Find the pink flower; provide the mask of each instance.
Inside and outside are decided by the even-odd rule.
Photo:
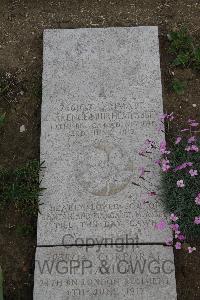
[[[188,247],[188,252],[191,253],[194,251],[196,251],[196,248],[194,247]]]
[[[188,152],[193,151],[194,152],[198,152],[199,150],[198,146],[194,145],[189,145],[191,146],[188,146],[184,149]]]
[[[200,198],[198,197],[195,198],[195,203],[198,205],[200,205]]]
[[[163,159],[162,162],[162,169],[165,173],[166,172],[170,169],[169,160]]]
[[[162,168],[163,171],[166,172],[170,169],[170,166],[168,165],[163,165]]]
[[[140,167],[139,170],[139,177],[143,177],[145,174],[145,168],[144,167]]]
[[[200,124],[197,122],[196,121],[196,120],[189,119],[188,122],[191,127],[196,127]]]
[[[186,164],[182,164],[182,165],[176,167],[175,170],[176,171],[181,170],[187,167]]]
[[[176,242],[175,247],[177,250],[181,249],[182,246],[180,242]]]
[[[185,236],[183,234],[179,234],[177,238],[181,241],[185,240]]]
[[[193,177],[198,175],[198,174],[197,170],[195,170],[191,169],[189,172],[189,174]]]
[[[175,223],[177,224],[173,224],[170,226],[173,231],[178,231],[179,229],[179,224]]]
[[[177,182],[177,186],[181,188],[185,187],[185,185],[183,180],[178,180]]]
[[[160,165],[161,164],[161,160],[157,160],[156,159],[155,164]]]
[[[164,140],[160,142],[160,152],[163,154],[167,153],[166,152],[166,140],[165,142]]]
[[[189,129],[185,128],[180,131],[182,132],[189,131]]]
[[[198,122],[194,122],[189,124],[191,125],[190,126],[192,127],[196,127],[200,124]]]
[[[198,152],[199,150],[198,146],[194,145],[191,146],[191,151],[193,151]]]
[[[196,137],[194,136],[193,136],[188,139],[188,143],[191,143],[196,141]]]
[[[175,171],[182,170],[184,168],[183,165],[183,164],[178,166],[173,170]]]
[[[166,140],[165,142],[164,140],[160,142],[160,151],[161,153],[165,153],[166,147]]]
[[[164,121],[165,119],[171,121],[175,118],[174,115],[173,111],[172,113],[168,114],[166,114],[166,113],[161,115],[160,118],[161,121]]]
[[[175,143],[175,144],[179,144],[182,139],[182,137],[177,137]]]
[[[188,119],[188,121],[189,125],[191,123],[196,122],[196,120],[192,119]]]
[[[176,167],[174,170],[175,171],[181,170],[189,166],[192,166],[194,164],[190,162],[186,162]]]
[[[191,151],[191,146],[188,146],[184,149],[188,152]]]
[[[155,225],[155,228],[160,231],[164,230],[165,229],[167,225],[165,221],[163,220],[160,221],[160,222]]]
[[[180,233],[179,229],[178,231],[175,231],[175,238],[179,238],[178,237]]]
[[[170,219],[174,222],[175,222],[179,219],[173,212],[170,216]]]
[[[175,118],[174,115],[173,111],[171,114],[167,115],[167,119],[169,119],[171,121]]]
[[[169,237],[165,239],[165,243],[167,246],[171,246],[173,243],[173,239],[170,237]]]
[[[198,193],[197,197],[195,199],[195,203],[198,205],[200,205],[200,193]]]
[[[200,216],[196,217],[195,216],[194,224],[195,224],[199,225],[200,223]]]
[[[167,118],[167,114],[163,114],[158,118],[162,121],[163,121]]]
[[[187,161],[186,166],[192,166],[194,164],[192,162],[188,162]]]

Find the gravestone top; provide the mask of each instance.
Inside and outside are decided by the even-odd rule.
[[[41,176],[43,180],[42,185],[47,188],[41,198],[41,206],[38,223],[38,245],[58,245],[67,244],[86,243],[88,239],[92,239],[96,242],[105,239],[110,239],[114,242],[118,239],[139,239],[139,242],[156,242],[162,243],[171,234],[168,229],[157,233],[154,228],[155,224],[166,217],[163,212],[163,208],[158,197],[144,204],[142,199],[148,190],[156,190],[160,177],[159,170],[152,161],[145,157],[141,157],[138,153],[146,138],[153,138],[157,143],[164,136],[156,131],[158,117],[163,111],[159,53],[158,30],[156,26],[149,27],[111,28],[51,30],[44,30],[44,59],[41,137],[41,161],[45,161],[46,168]],[[153,172],[146,174],[150,184],[139,179],[139,167],[146,166]],[[158,153],[153,153],[153,160],[158,158]],[[132,182],[139,183],[143,186],[135,186]]]

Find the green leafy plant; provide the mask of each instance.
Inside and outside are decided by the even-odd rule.
[[[3,274],[1,266],[0,267],[0,300],[3,300]]]
[[[162,198],[164,202],[166,210],[170,213],[173,212],[179,216],[179,223],[181,231],[189,238],[192,238],[200,236],[200,226],[195,224],[194,221],[195,217],[200,215],[200,206],[195,203],[195,199],[200,191],[200,183],[199,176],[194,177],[190,175],[188,168],[184,168],[174,172],[163,172],[162,181]],[[182,140],[179,144],[174,146],[170,148],[170,153],[172,153],[168,155],[170,162],[171,169],[175,169],[177,166],[181,166],[186,162],[192,162],[192,165],[191,169],[197,170],[198,174],[200,174],[200,168],[199,164],[200,158],[200,152],[190,152],[185,150],[187,146],[187,141]],[[177,188],[176,182],[181,179],[184,183],[184,188]],[[200,141],[197,144],[198,148],[200,145]]]
[[[185,82],[181,81],[178,79],[174,79],[174,81],[172,83],[172,88],[175,93],[179,95],[183,94],[185,90],[186,86]]]
[[[192,39],[185,28],[182,28],[178,31],[171,32],[168,34],[168,38],[170,42],[170,45],[169,50],[172,54],[176,55],[176,57],[173,61],[172,64],[176,66],[183,66],[185,67],[189,65],[191,61],[191,58],[193,50],[193,41]]]
[[[171,53],[175,54],[179,54],[180,52],[185,53],[190,52],[192,48],[192,44],[193,42],[191,37],[188,33],[186,28],[184,27],[183,27],[178,31],[173,31],[168,34],[168,38],[170,42],[170,47],[169,49]]]
[[[200,49],[188,32],[186,28],[182,27],[181,29],[177,31],[173,31],[168,34],[168,38],[170,42],[169,50],[170,52],[171,53],[175,55],[175,57],[172,63],[172,65],[177,66],[188,67],[190,66],[195,69],[200,70]]]
[[[194,62],[193,61],[194,64],[194,68],[198,70],[200,70],[200,48],[196,48],[194,51],[194,60],[193,58]]]
[[[175,66],[181,66],[181,65],[185,67],[188,66],[189,66],[189,65],[191,61],[191,54],[188,52],[180,52],[174,60],[172,64]]]
[[[176,118],[173,113],[164,113],[160,118],[161,123],[158,129],[159,132],[166,132],[167,142],[163,139],[158,143],[150,138],[146,140],[143,146],[139,152],[140,156],[152,158],[151,155],[156,148],[159,154],[157,160],[153,159],[155,163],[162,173],[162,182],[157,185],[152,184],[151,190],[145,186],[145,181],[149,184],[149,179],[147,174],[151,172],[148,165],[140,167],[139,178],[141,182],[140,187],[144,186],[147,191],[142,197],[144,204],[152,201],[158,199],[162,200],[165,211],[169,214],[169,219],[162,218],[159,222],[155,224],[155,229],[161,231],[168,227],[172,230],[173,235],[165,239],[166,245],[170,246],[174,245],[177,250],[182,249],[187,250],[189,254],[196,250],[196,248],[187,243],[192,241],[193,239],[200,236],[200,154],[200,138],[196,135],[200,123],[193,119],[188,119],[187,127],[178,131],[176,137],[171,131],[171,124]]]
[[[39,197],[44,189],[44,188],[40,187],[39,175],[39,171],[44,168],[44,162],[40,164],[38,161],[34,160],[35,161],[28,162],[25,166],[15,169],[0,169],[0,209],[4,208],[12,203],[18,211],[19,210],[22,214],[24,214],[31,216],[37,216],[39,208]]]

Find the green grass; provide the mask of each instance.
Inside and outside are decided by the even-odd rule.
[[[200,190],[200,153],[188,153],[185,149],[187,142],[181,142],[180,144],[170,149],[172,154],[169,155],[169,159],[173,168],[185,162],[193,162],[193,167],[189,167],[185,169],[176,172],[172,171],[163,174],[162,179],[162,197],[167,212],[172,213],[176,213],[179,217],[178,223],[179,223],[181,231],[185,234],[187,238],[194,238],[200,236],[200,225],[194,224],[194,219],[196,216],[200,216],[200,207],[195,203],[195,199],[197,195]],[[192,178],[188,172],[191,168],[197,170],[199,175]],[[176,184],[179,179],[184,179],[185,187],[183,188],[178,188]]]
[[[196,48],[194,51],[194,67],[196,70],[200,70],[200,48]]]
[[[192,67],[193,69],[200,70],[200,49],[198,45],[191,36],[188,32],[186,28],[182,27],[181,29],[177,31],[173,31],[168,34],[168,38],[170,42],[169,51],[171,53],[175,56],[172,62],[172,65],[176,66],[187,67]]]
[[[181,81],[178,79],[174,79],[172,83],[172,88],[175,93],[179,95],[181,95],[185,92],[186,84],[185,82]]]
[[[37,216],[39,208],[39,197],[44,189],[40,187],[39,176],[39,172],[43,167],[43,162],[41,165],[38,161],[34,160],[29,162],[24,166],[16,169],[0,169],[0,209],[8,209],[10,204],[13,204],[17,210],[26,215],[31,216]]]
[[[178,54],[178,53],[183,52],[190,51],[192,42],[192,38],[191,37],[188,33],[186,28],[184,27],[183,27],[179,30],[170,32],[168,35],[168,37],[171,43],[170,44],[170,52]]]

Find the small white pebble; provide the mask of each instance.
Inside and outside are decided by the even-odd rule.
[[[24,132],[26,130],[25,125],[21,125],[20,128],[20,133]]]
[[[6,77],[9,78],[11,77],[11,73],[7,72],[6,73]]]
[[[194,107],[198,106],[196,104],[192,104],[193,108]]]

